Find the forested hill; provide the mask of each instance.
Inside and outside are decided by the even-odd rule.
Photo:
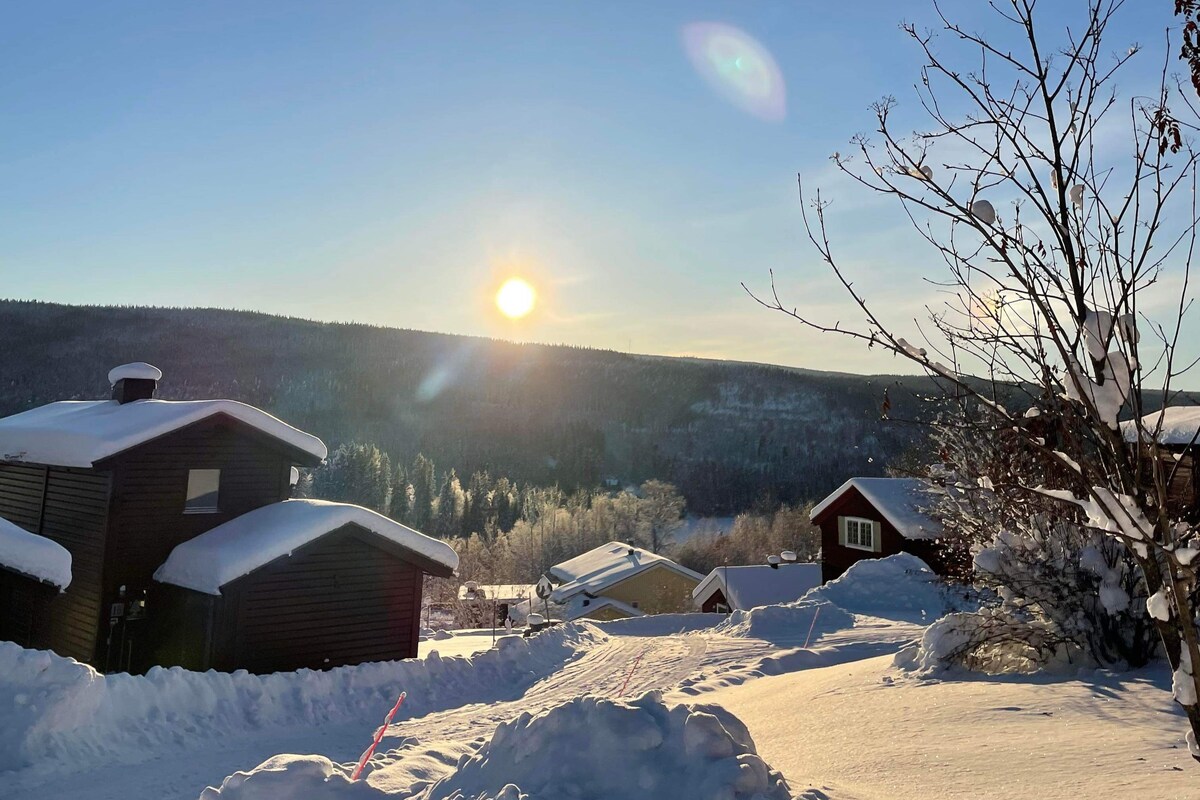
[[[107,370],[120,363],[143,359],[164,369],[159,396],[174,399],[226,397],[257,405],[335,445],[349,441],[375,442],[401,464],[421,452],[463,476],[483,467],[521,482],[575,486],[660,478],[679,484],[693,513],[732,513],[765,498],[788,502],[818,498],[850,475],[876,475],[920,434],[911,426],[879,420],[884,388],[889,385],[893,417],[910,418],[918,411],[912,388],[929,388],[924,378],[909,378],[907,391],[893,378],[873,378],[728,362],[650,357],[562,346],[522,345],[476,338],[349,324],[332,324],[225,310],[69,306],[21,301],[0,301],[0,416],[56,400],[107,397]]]

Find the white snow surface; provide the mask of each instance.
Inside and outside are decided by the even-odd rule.
[[[930,485],[927,481],[915,478],[870,478],[856,477],[849,480],[810,510],[810,519],[815,519],[837,501],[851,488],[857,489],[903,537],[910,539],[936,539],[944,533],[942,524],[925,513],[924,509],[935,502]]]
[[[604,589],[657,565],[668,568],[699,582],[704,577],[664,557],[631,545],[614,541],[600,546],[552,567],[549,571],[551,576],[562,582],[551,595],[551,602],[563,603],[569,598],[584,591],[596,595],[603,594]]]
[[[907,553],[900,553],[880,559],[866,559],[856,562],[840,577],[809,592],[804,599],[809,601],[824,600],[852,613],[927,624],[958,608],[962,603],[948,592],[938,576],[919,558]]]
[[[782,563],[776,568],[769,565],[725,566],[715,568],[691,593],[698,608],[719,589],[725,597],[733,610],[746,610],[760,606],[784,604],[797,601],[810,590],[822,584],[821,564],[811,563]]]
[[[72,577],[72,561],[70,553],[59,544],[45,537],[29,532],[0,517],[0,566],[54,585],[63,590],[70,584]]]
[[[1200,406],[1170,406],[1160,411],[1145,415],[1141,420],[1141,426],[1147,435],[1153,437],[1158,429],[1156,440],[1160,445],[1189,445],[1195,440],[1200,443],[1197,433],[1200,428]],[[1126,441],[1135,441],[1137,437],[1137,427],[1133,420],[1120,423]],[[1163,426],[1158,430],[1159,423]]]
[[[383,798],[501,800],[577,798],[754,798],[758,800],[789,800],[791,795],[781,775],[763,763],[744,724],[721,709],[700,710],[683,705],[666,706],[659,692],[651,692],[629,702],[589,696],[570,699],[535,716],[527,712],[497,727],[474,755],[464,756],[449,775],[414,792],[391,793],[365,782],[350,784],[343,771],[327,759],[299,756],[279,757],[247,773],[237,773],[201,795],[201,800],[261,800],[286,797],[290,800],[326,800],[330,798]]]
[[[352,522],[396,544],[452,569],[457,569],[458,556],[449,545],[360,506],[318,500],[294,499],[268,505],[246,513],[176,546],[154,574],[155,580],[218,596],[222,586],[292,552],[323,535]]]
[[[108,373],[108,380],[110,384],[116,384],[119,380],[128,379],[136,379],[157,381],[161,379],[163,374],[159,368],[145,362],[133,362],[115,367]]]
[[[89,468],[98,462],[166,434],[216,415],[226,415],[320,459],[327,457],[327,448],[320,439],[297,429],[261,410],[237,401],[223,400],[175,401],[148,399],[121,404],[114,400],[54,402],[22,413],[0,419],[0,459],[70,467]]]

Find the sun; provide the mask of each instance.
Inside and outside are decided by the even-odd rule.
[[[532,285],[523,279],[515,277],[505,281],[496,294],[496,304],[501,313],[511,319],[519,319],[525,317],[533,310],[536,300],[536,292]]]

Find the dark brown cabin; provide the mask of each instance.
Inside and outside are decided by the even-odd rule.
[[[157,644],[151,663],[177,665],[196,670],[207,670],[269,672],[307,668],[320,669],[364,662],[412,658],[417,654],[423,574],[449,577],[452,569],[366,527],[402,526],[361,508],[365,525],[354,522],[341,524],[337,512],[345,505],[291,500],[281,505],[307,513],[333,509],[331,529],[294,551],[271,559],[261,566],[220,586],[218,594],[157,581],[150,593],[150,605],[156,609],[155,619],[170,621],[168,626],[157,627],[150,638]]]
[[[226,400],[175,402],[152,399],[161,372],[147,364],[120,366],[109,375],[114,397],[108,401],[54,403],[0,420],[0,517],[60,544],[70,552],[72,579],[66,591],[57,597],[33,644],[91,664],[103,671],[124,671],[156,663],[152,629],[163,630],[170,625],[148,625],[157,612],[148,601],[154,573],[176,546],[254,510],[289,499],[294,468],[319,466],[326,454],[324,443],[252,407]],[[16,629],[28,588],[0,594],[0,626]]]
[[[903,551],[921,558],[936,573],[947,576],[953,569],[937,539],[942,526],[924,513],[923,505],[933,502],[922,494],[926,484],[918,479],[900,478],[852,478],[810,511],[810,519],[821,528],[822,536],[822,580],[827,582],[840,576],[854,563],[862,559],[883,558]]]

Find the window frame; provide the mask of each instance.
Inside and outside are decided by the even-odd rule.
[[[213,514],[220,513],[221,468],[190,468],[188,472],[184,495],[183,514],[188,515]],[[216,490],[212,505],[198,506],[188,506],[194,501],[191,497],[193,477],[197,473],[216,473]]]
[[[876,521],[864,518],[847,516],[844,520],[845,530],[845,539],[844,546],[854,549],[870,552],[876,552]],[[869,530],[870,540],[867,544],[862,544],[861,531],[864,525]],[[857,541],[851,542],[851,532],[853,526],[854,536]]]

